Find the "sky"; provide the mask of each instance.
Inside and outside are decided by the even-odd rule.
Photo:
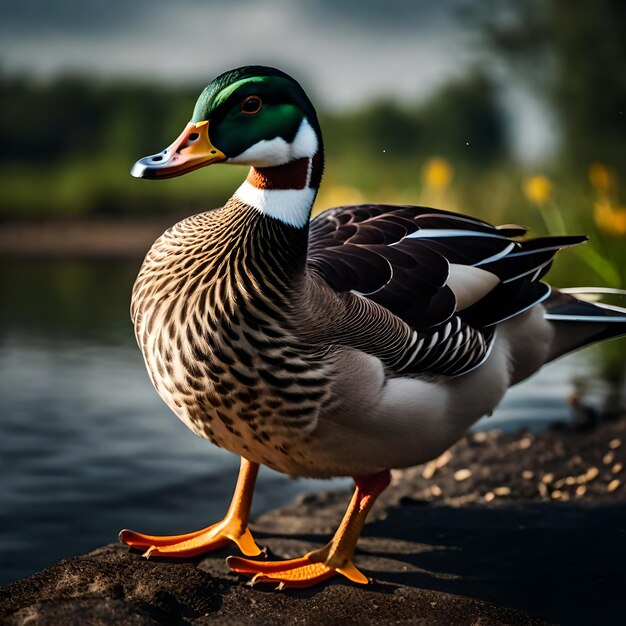
[[[442,85],[462,76],[485,57],[478,32],[468,14],[477,0],[55,0],[0,0],[0,66],[6,71],[44,77],[75,71],[106,77],[128,76],[166,81],[207,83],[220,72],[244,64],[264,64],[276,66],[295,76],[318,104],[333,109],[354,108],[370,100],[385,97],[414,102],[428,98]],[[549,149],[550,121],[537,101],[517,83],[509,81],[503,85],[502,100],[509,114],[513,143],[523,159]]]
[[[314,86],[325,104],[334,107],[350,106],[386,92],[410,99],[425,97],[452,77],[461,75],[472,64],[471,35],[454,14],[463,3],[458,0],[438,2],[395,0],[342,0],[266,1],[234,0],[58,0],[51,2],[44,0],[0,0],[3,17],[0,28],[0,58],[6,69],[32,72],[43,76],[69,70],[86,70],[105,75],[133,75],[180,81],[193,80],[209,81],[214,75],[235,66],[252,63],[278,65]]]

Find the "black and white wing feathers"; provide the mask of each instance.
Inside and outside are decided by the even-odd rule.
[[[310,224],[308,267],[338,293],[349,292],[379,305],[404,322],[412,330],[407,345],[392,365],[395,371],[427,371],[435,373],[460,373],[476,366],[486,356],[493,333],[493,326],[528,309],[549,295],[550,288],[539,281],[549,267],[557,250],[585,241],[585,237],[550,237],[520,241],[527,229],[512,225],[497,227],[475,218],[426,207],[378,205],[357,205],[330,209],[317,216]]]

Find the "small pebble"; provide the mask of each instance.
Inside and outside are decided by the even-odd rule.
[[[619,488],[620,484],[621,484],[619,479],[615,479],[608,483],[607,488],[607,492],[611,493],[612,492]]]
[[[498,496],[506,496],[511,494],[511,490],[509,487],[505,486],[501,486],[494,489],[493,492]]]
[[[598,468],[594,467],[590,467],[585,474],[585,477],[587,481],[591,481],[595,479],[599,474],[599,472]]]
[[[586,493],[587,489],[585,485],[578,485],[575,491],[576,496],[579,497],[583,496]]]
[[[554,479],[554,474],[552,473],[546,473],[541,479],[544,484],[546,484],[551,483]]]
[[[469,503],[474,502],[478,498],[478,494],[472,493],[471,494],[463,495],[455,498],[451,498],[448,502],[454,506],[462,506]]]
[[[571,486],[577,483],[575,476],[567,476],[564,480],[565,484]]]
[[[432,485],[430,489],[431,494],[434,496],[438,497],[442,495],[442,489],[437,485]]]
[[[612,473],[616,474],[621,472],[623,468],[623,464],[621,462],[617,462],[619,463],[614,464],[612,468],[611,469]]]
[[[529,470],[526,470],[522,471],[521,475],[524,479],[529,480],[533,478],[534,476],[535,475],[533,471]]]
[[[484,494],[484,499],[486,502],[490,502],[494,500],[496,496],[495,495],[493,492],[490,491]]]
[[[609,465],[613,463],[615,459],[615,454],[611,451],[609,452],[608,452],[604,455],[602,460],[605,465]]]
[[[447,451],[443,453],[443,454],[433,461],[434,464],[437,469],[441,469],[443,467],[452,459],[452,455],[450,451]]]
[[[548,489],[546,485],[542,482],[538,484],[538,489],[540,494],[542,498],[547,498],[548,496]]]
[[[554,499],[561,499],[563,492],[557,489],[551,493],[551,497]]]
[[[621,440],[618,438],[613,438],[609,443],[609,448],[613,450],[619,448],[622,444]]]
[[[478,443],[483,443],[487,441],[488,437],[487,433],[483,432],[478,432],[473,435],[473,440]]]
[[[437,470],[436,465],[432,462],[430,462],[425,465],[423,470],[422,473],[422,477],[427,480],[431,479],[435,474]]]
[[[460,469],[455,472],[454,475],[454,479],[459,482],[463,481],[471,477],[472,473],[470,469],[464,468],[465,469]]]
[[[532,439],[529,437],[523,437],[518,443],[518,447],[521,449],[527,449],[531,447],[532,443]]]

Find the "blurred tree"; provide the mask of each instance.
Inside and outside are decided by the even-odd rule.
[[[0,135],[4,148],[0,156],[0,161],[9,161],[14,163],[41,164],[57,159],[67,160],[80,156],[101,156],[109,152],[132,155],[158,150],[173,139],[172,128],[182,128],[188,119],[199,89],[191,87],[159,87],[147,84],[115,83],[103,83],[83,77],[63,77],[50,82],[33,82],[26,79],[0,76],[0,96],[3,106],[3,114],[0,118]]]
[[[433,154],[442,154],[449,158],[463,160],[467,158],[469,165],[481,166],[487,162],[502,158],[506,150],[502,118],[496,100],[494,86],[484,75],[476,73],[461,81],[449,84],[425,103],[416,105],[402,105],[390,100],[383,100],[371,104],[353,113],[337,115],[322,115],[322,124],[329,154],[359,153],[361,158],[374,155],[378,157],[383,152],[390,158],[415,158],[422,159]]]
[[[626,162],[622,154],[626,141],[626,4],[621,0],[597,0],[591,3],[580,0],[494,0],[487,4],[481,4],[479,10],[486,34],[499,59],[504,59],[517,70],[521,69],[555,106],[563,137],[562,156],[573,165],[587,165],[594,160],[602,160],[624,170]]]
[[[437,153],[466,160],[469,166],[483,167],[488,163],[506,157],[506,146],[503,119],[497,102],[495,88],[492,82],[484,74],[476,73],[460,82],[449,84],[419,111],[425,130],[424,142],[427,155]]]
[[[117,213],[172,208],[198,203],[212,193],[213,202],[221,201],[222,193],[240,173],[220,171],[219,182],[208,187],[192,176],[165,186],[145,186],[139,191],[128,171],[134,159],[167,147],[189,118],[200,87],[121,82],[104,82],[83,77],[66,77],[47,82],[40,82],[0,75],[0,93],[4,112],[0,119],[0,140],[2,144],[0,182],[3,192],[0,198],[0,214],[8,215]],[[386,100],[367,105],[356,111],[321,116],[329,158],[334,159],[332,170],[346,177],[343,183],[370,190],[418,180],[419,168],[428,157],[438,154],[455,163],[466,162],[470,168],[496,162],[504,155],[503,127],[491,82],[482,75],[478,74],[447,86],[426,103],[409,105]]]

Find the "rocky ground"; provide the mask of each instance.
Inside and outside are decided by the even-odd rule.
[[[244,624],[598,624],[621,623],[626,613],[624,586],[626,579],[626,420],[622,419],[585,431],[555,430],[539,435],[472,434],[434,462],[395,474],[391,488],[381,497],[359,543],[358,564],[373,580],[368,587],[359,587],[337,579],[315,589],[276,592],[258,587],[251,588],[229,573],[223,561],[229,550],[191,561],[146,560],[121,545],[106,546],[84,556],[70,558],[0,590],[0,618],[3,624],[62,624],[69,625]],[[341,518],[349,494],[326,494],[323,498],[305,494],[293,506],[261,516],[252,527],[258,539],[277,555],[291,557],[322,544]]]

